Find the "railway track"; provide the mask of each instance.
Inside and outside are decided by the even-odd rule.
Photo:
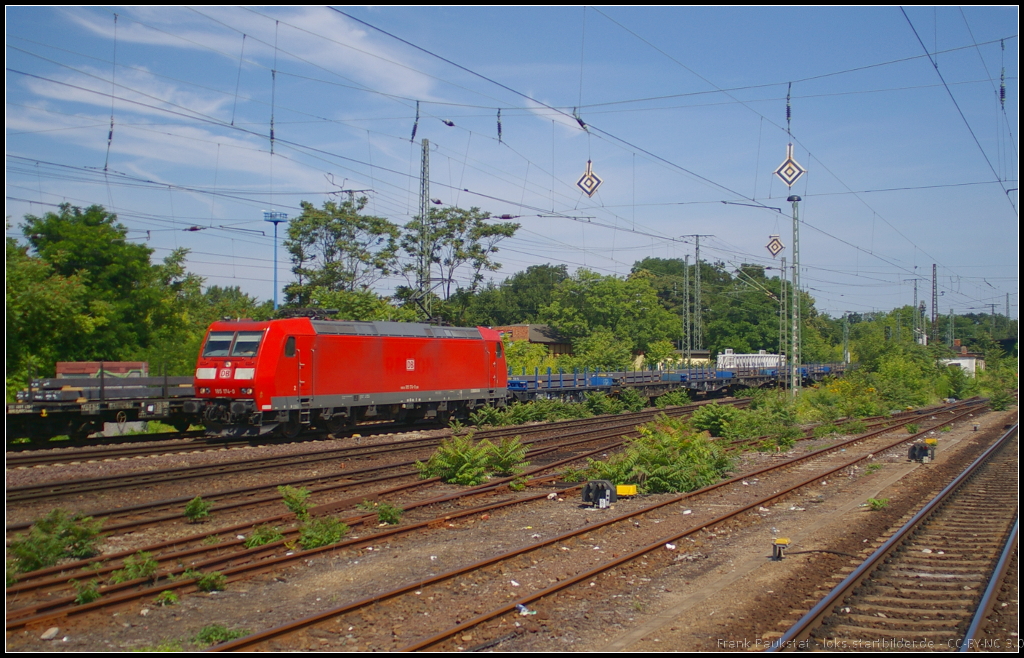
[[[205,477],[234,475],[291,466],[295,467],[338,459],[360,458],[389,451],[393,452],[434,447],[445,437],[431,437],[370,446],[347,446],[336,448],[323,448],[285,456],[228,461],[213,464],[146,471],[133,474],[52,482],[7,488],[7,504],[47,500],[98,492],[139,487]],[[689,413],[705,403],[698,403],[662,410],[647,410],[635,413],[543,424],[490,429],[475,433],[478,439],[518,435],[528,442],[534,437],[557,433],[568,428],[581,429],[604,426],[610,429],[624,429],[649,421],[658,414],[679,415]],[[733,400],[726,403],[740,406],[748,404],[748,400]]]
[[[207,553],[217,553],[217,555],[202,556],[196,546],[187,547],[168,561],[175,562],[185,562],[202,569],[221,569],[232,580],[246,578],[255,573],[280,568],[296,561],[308,559],[312,556],[324,552],[334,552],[342,549],[346,546],[356,546],[369,542],[383,541],[379,535],[367,536],[338,545],[334,545],[315,552],[301,551],[291,555],[283,554],[290,552],[284,548],[290,539],[284,540],[277,545],[256,551],[247,552],[239,548],[240,541],[230,539],[231,532],[245,532],[251,528],[253,521],[229,530],[223,533],[227,541],[215,551],[206,546]],[[113,591],[106,597],[107,601],[70,608],[66,607],[62,610],[57,600],[51,600],[48,610],[25,608],[15,616],[19,619],[9,618],[9,629],[13,623],[16,629],[30,623],[42,623],[49,618],[45,615],[79,614],[87,613],[94,607],[123,604],[124,602],[153,596],[168,588],[179,589],[191,585],[195,579],[179,578],[173,581],[162,581],[153,588],[144,587],[144,583],[127,583],[122,592]],[[852,444],[855,440],[835,445],[831,449],[802,457],[790,464],[778,465],[783,468],[796,467],[791,469],[796,477],[800,475],[801,466],[796,465],[813,460],[819,460],[829,453],[838,458],[844,446]],[[439,523],[443,524],[460,517],[462,512],[438,517],[432,517],[416,525],[426,528],[436,527]],[[545,498],[547,496],[531,496],[527,501],[514,497],[494,505],[518,505]],[[486,495],[488,488],[492,493],[495,487],[491,486],[475,492],[467,492],[472,495]],[[442,502],[436,499],[421,501],[424,508]],[[355,523],[365,522],[365,513],[362,519],[351,517],[345,520]],[[463,511],[467,514],[480,513],[476,506]],[[813,481],[822,476],[818,468],[809,481]],[[903,435],[896,443],[901,443],[914,438]],[[397,534],[412,531],[404,527],[393,531]],[[573,455],[562,461],[569,461],[579,459],[581,455]],[[519,433],[519,429],[514,428],[511,432],[503,429],[504,434]],[[611,431],[612,435],[621,435],[621,428]],[[65,600],[61,604],[68,607],[71,601]],[[743,476],[749,478],[758,475],[748,473]],[[280,522],[283,518],[279,517],[270,522]],[[106,569],[111,570],[117,567],[116,563]],[[647,510],[640,513],[651,514],[652,510]],[[167,572],[182,575],[172,569]],[[866,447],[865,450],[877,450],[873,447]],[[551,468],[553,464],[546,464],[545,468]],[[844,464],[849,460],[838,459]],[[738,480],[726,484],[738,484]],[[607,450],[606,446],[597,451]],[[196,544],[200,538],[195,536]],[[868,437],[859,437],[861,441]],[[67,565],[69,569],[75,565]],[[117,556],[107,556],[113,559]]]
[[[990,650],[976,632],[988,610],[982,599],[993,579],[993,589],[1003,578],[996,564],[1007,561],[1016,544],[1018,516],[1018,468],[1019,448],[1018,425],[1013,427],[899,530],[776,642],[776,648],[786,650],[854,651],[907,649],[950,651],[971,648]]]
[[[269,649],[274,650],[299,650],[344,647],[353,636],[337,632],[345,628],[360,628],[357,648],[376,650],[462,650],[470,639],[478,649],[496,645],[503,636],[494,629],[513,629],[514,621],[527,607],[576,585],[605,586],[609,578],[628,578],[631,570],[643,571],[638,561],[655,559],[676,543],[730,522],[873,456],[875,452],[891,449],[915,437],[869,441],[880,433],[874,432],[823,451],[807,455],[667,500],[550,538],[546,537],[529,545],[389,590],[380,592],[341,607],[222,645],[218,650]],[[700,500],[721,495],[715,491],[723,487],[749,494],[743,487],[756,476],[785,470],[790,484],[724,513],[695,515],[677,510],[679,504],[699,506]],[[415,638],[393,629],[382,635],[366,632],[370,607],[374,617],[405,619],[428,614],[438,629],[426,637]],[[531,564],[545,563],[547,573],[557,561],[565,575],[546,583],[529,576]],[[853,459],[841,453],[860,440],[866,444]],[[497,598],[501,603],[496,607],[484,602]],[[764,480],[765,490],[777,486]],[[640,531],[640,527],[658,529],[654,532]],[[642,537],[658,537],[651,543]]]
[[[226,563],[253,562],[277,557],[283,546],[294,543],[299,531],[298,527],[285,527],[283,539],[260,551],[245,550],[240,533],[249,533],[256,525],[294,524],[294,515],[278,514],[187,538],[181,538],[137,549],[153,553],[160,564],[160,577],[180,578],[172,590],[189,583],[180,579],[187,561],[192,569],[218,569]],[[8,621],[34,615],[48,614],[73,604],[74,596],[69,595],[68,576],[83,568],[91,567],[90,577],[104,578],[123,565],[123,560],[137,551],[103,555],[105,564],[97,566],[93,559],[62,565],[22,575],[7,591],[20,599],[9,613]],[[343,521],[351,526],[365,523],[372,515],[353,513],[352,507],[363,500],[388,498],[437,483],[436,479],[420,480],[415,468],[388,475],[374,475],[376,471],[391,470],[398,466],[410,466],[410,461],[384,467],[342,472],[343,482],[318,488],[316,492],[322,501],[324,493],[335,492],[335,501],[321,504],[311,510],[314,515],[342,512],[350,515]],[[614,417],[609,425],[609,418],[588,420],[589,429],[576,429],[577,424],[563,424],[556,436],[538,440],[526,457],[536,465],[523,475],[538,473],[615,448],[624,441],[623,430],[633,430],[638,422],[635,417],[628,421]],[[92,512],[90,516],[103,517],[109,522],[102,528],[106,534],[132,532],[155,523],[181,521],[180,507],[186,497],[118,510]],[[240,498],[239,502],[218,506],[219,512],[229,508],[280,505],[280,495],[253,498],[257,493],[271,491],[272,484],[229,492]],[[512,477],[484,486],[472,488],[457,496],[434,497],[404,505],[407,511],[461,497],[471,497],[496,490]],[[133,582],[105,588],[108,605],[145,594],[122,593],[141,584]],[[109,523],[112,517],[137,515],[146,510],[163,510],[172,505],[179,508],[175,513],[146,519]],[[411,482],[382,490],[366,488],[394,478],[407,478]],[[47,597],[46,603],[38,604],[24,601],[26,596]],[[209,546],[211,535],[219,538],[215,546]],[[237,573],[249,575],[252,569],[244,567]],[[561,460],[553,461],[551,455],[561,452]],[[522,502],[513,498],[504,504],[513,505]],[[358,487],[363,487],[363,495],[353,495]],[[7,529],[24,529],[28,523]],[[678,408],[675,413],[684,413],[686,408]],[[220,498],[228,492],[212,495]],[[289,481],[291,485],[306,483]]]

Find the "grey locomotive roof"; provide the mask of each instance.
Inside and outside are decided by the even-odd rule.
[[[424,324],[380,321],[376,322],[332,321],[319,321],[315,320],[310,322],[317,334],[331,334],[369,336],[388,336],[474,339],[481,340],[482,336],[477,328],[451,327],[442,327]]]

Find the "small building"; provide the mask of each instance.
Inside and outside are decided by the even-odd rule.
[[[969,352],[966,346],[962,346],[960,339],[954,339],[954,351],[959,352],[954,358],[940,359],[940,363],[944,365],[957,365],[968,374],[973,377],[976,377],[978,372],[983,371],[985,367],[984,355],[980,353]]]
[[[541,344],[548,348],[549,354],[553,355],[572,354],[572,348],[570,340],[562,336],[554,329],[548,325],[538,324],[516,324],[518,325],[497,326],[491,327],[503,336],[509,335],[511,341],[527,341],[532,344]]]

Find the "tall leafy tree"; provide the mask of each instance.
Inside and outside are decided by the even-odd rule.
[[[14,393],[33,375],[45,375],[52,372],[53,364],[64,356],[62,351],[74,337],[83,338],[91,334],[96,328],[96,319],[89,314],[88,293],[81,276],[76,274],[66,277],[54,272],[54,268],[40,258],[28,255],[26,247],[18,246],[15,240],[6,238],[5,276],[6,364],[7,397],[10,402]]]
[[[680,319],[663,307],[652,284],[652,275],[644,270],[625,277],[603,276],[581,268],[570,278],[557,285],[551,303],[541,310],[540,319],[550,324],[570,338],[578,339],[589,335],[599,328],[607,329],[622,341],[628,341],[631,348],[645,352],[651,344],[660,340],[678,338],[681,330]]]
[[[385,218],[362,214],[367,202],[366,197],[350,198],[343,201],[326,201],[320,210],[308,202],[302,202],[302,213],[289,223],[285,246],[290,254],[298,281],[285,287],[285,295],[287,303],[308,304],[311,291],[316,287],[349,292],[368,289],[379,280],[398,270],[398,241],[401,233],[399,227]]]
[[[58,213],[51,212],[42,217],[26,215],[23,231],[33,253],[52,268],[53,273],[66,278],[77,277],[84,287],[84,299],[94,329],[86,334],[66,337],[58,349],[65,360],[121,359],[152,343],[157,319],[165,309],[166,291],[162,285],[162,269],[150,264],[151,248],[127,240],[127,228],[118,222],[116,216],[96,204],[84,210],[64,203]]]
[[[490,214],[475,207],[468,210],[456,207],[448,207],[440,209],[431,208],[425,225],[419,216],[407,224],[401,242],[403,249],[413,262],[406,266],[407,275],[416,274],[417,264],[426,250],[427,261],[440,270],[439,296],[447,301],[457,289],[462,288],[473,294],[478,290],[484,279],[484,272],[497,271],[502,266],[492,259],[498,251],[497,243],[514,235],[521,225],[513,222],[492,223]],[[459,285],[457,276],[463,271],[464,286]]]
[[[545,264],[532,266],[506,279],[498,285],[489,284],[480,290],[469,302],[467,316],[470,322],[483,325],[505,325],[538,322],[541,309],[551,302],[557,285],[569,277],[566,266]]]

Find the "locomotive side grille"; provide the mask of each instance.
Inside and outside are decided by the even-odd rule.
[[[475,328],[453,327],[439,327],[415,323],[387,322],[321,321],[310,321],[317,334],[372,336],[439,338],[468,339],[483,340],[479,330]]]

